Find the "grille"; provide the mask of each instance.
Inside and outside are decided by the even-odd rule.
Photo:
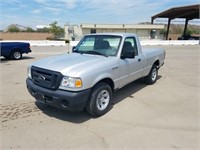
[[[36,67],[32,66],[31,71],[32,78],[34,83],[42,87],[43,87],[54,90],[58,89],[59,86],[62,79],[62,74],[59,72],[49,70]]]

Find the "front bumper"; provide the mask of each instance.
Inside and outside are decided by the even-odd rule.
[[[53,106],[59,108],[71,111],[82,111],[85,107],[90,94],[91,89],[88,89],[83,91],[75,92],[60,90],[59,89],[54,91],[54,90],[47,89],[42,87],[35,84],[28,78],[26,80],[27,88],[29,92],[36,100],[45,104]]]

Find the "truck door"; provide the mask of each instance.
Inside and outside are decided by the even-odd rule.
[[[137,45],[135,37],[129,37],[125,39],[124,44],[122,50],[122,54],[125,51],[134,51],[135,53],[135,57],[133,58],[120,59],[120,72],[121,86],[125,86],[124,85],[133,81],[140,78],[142,75],[143,70],[143,66],[144,60],[143,55],[139,55]]]
[[[11,54],[12,46],[10,43],[6,42],[2,42],[1,45],[1,56],[6,56],[7,57]]]

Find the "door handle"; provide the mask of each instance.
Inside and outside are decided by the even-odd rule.
[[[138,61],[139,62],[142,60],[139,58]]]
[[[113,70],[118,69],[120,67],[115,67],[113,68],[111,69]]]

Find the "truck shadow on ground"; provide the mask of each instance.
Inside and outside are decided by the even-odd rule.
[[[49,106],[43,104],[36,101],[35,103],[38,108],[45,114],[51,117],[56,118],[61,120],[70,122],[79,124],[80,123],[86,122],[87,121],[92,118],[86,111],[78,112],[70,112],[65,110],[59,109]]]
[[[113,100],[112,103],[114,105],[129,97],[130,98],[134,98],[134,93],[135,93],[141,90],[147,86],[142,80],[141,78],[140,80],[138,80],[127,85],[119,90],[117,90],[114,94]]]
[[[29,59],[35,59],[35,57],[25,56],[23,56],[20,60],[16,60],[3,58],[0,58],[1,63],[4,63],[12,61],[21,61]]]
[[[53,117],[61,120],[70,122],[79,124],[82,123],[83,123],[91,119],[95,119],[86,112],[85,110],[81,112],[71,112],[64,110],[59,109],[49,106],[47,106],[43,104],[36,101],[35,103],[38,108],[45,114],[51,117]],[[134,98],[134,93],[138,92],[139,91],[148,86],[141,79],[127,85],[121,89],[116,91],[114,94],[112,104],[110,108],[110,112],[113,107],[113,106],[118,103],[129,97],[132,98]],[[158,81],[161,77],[163,76],[158,76]]]
[[[119,90],[117,90],[114,94],[113,100],[112,103],[114,105],[129,97],[130,98],[134,98],[134,93],[135,93],[141,90],[146,87],[147,87],[149,86],[145,83],[143,78],[138,80],[137,80],[125,86]],[[157,80],[161,79],[163,77],[159,75],[158,74]]]

